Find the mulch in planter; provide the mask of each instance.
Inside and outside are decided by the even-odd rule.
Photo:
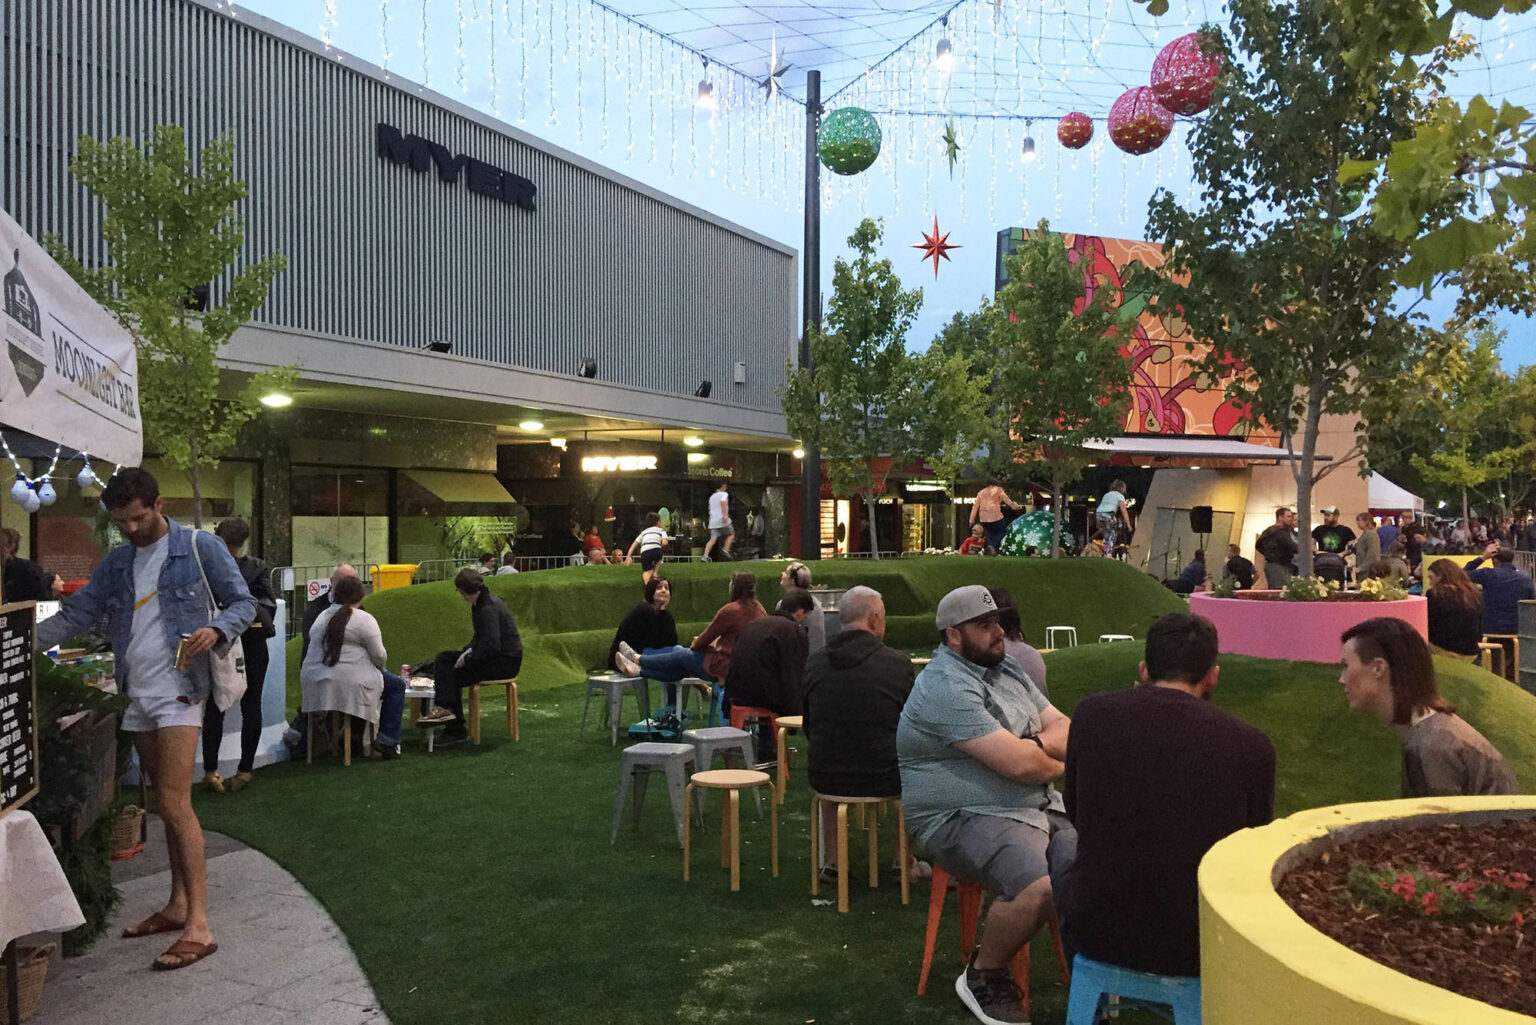
[[[1536,1015],[1536,886],[1526,890],[1522,924],[1457,924],[1401,912],[1381,912],[1358,903],[1345,883],[1352,864],[1362,862],[1373,867],[1388,862],[1398,869],[1421,867],[1455,875],[1459,866],[1468,865],[1476,873],[1488,867],[1536,875],[1536,817],[1476,826],[1400,827],[1343,843],[1287,872],[1278,888],[1279,895],[1310,925],[1360,954],[1414,978],[1488,1004],[1527,1015]]]

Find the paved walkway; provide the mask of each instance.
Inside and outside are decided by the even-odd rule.
[[[109,933],[81,957],[54,962],[33,1025],[84,1025],[105,1022],[124,1025],[389,1025],[350,947],[327,913],[292,876],[264,855],[220,834],[207,834],[209,913],[220,950],[201,963],[171,972],[150,971],[150,963],[175,937],[171,934],[128,940],[119,938],[122,928],[161,908],[170,890],[161,823],[152,817],[147,850],[134,859],[114,864],[114,875],[125,900]]]

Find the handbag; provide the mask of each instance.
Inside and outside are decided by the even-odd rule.
[[[276,636],[275,618],[277,606],[274,598],[257,597],[252,587],[253,581],[261,578],[266,572],[265,564],[258,559],[246,558],[237,561],[242,575],[257,604],[256,616],[249,630],[256,631],[262,639],[270,639]]]
[[[243,647],[238,637],[233,641],[221,640],[207,653],[212,687],[212,700],[219,711],[223,713],[240,700],[247,688],[246,672]],[[198,530],[192,538],[192,547],[208,600],[211,620],[220,610],[205,573],[198,548]]]

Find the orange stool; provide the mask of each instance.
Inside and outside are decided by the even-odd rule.
[[[917,991],[920,996],[925,994],[944,905],[951,876],[936,861],[932,866],[931,888],[922,967]],[[983,890],[979,884],[955,880],[960,906],[960,942],[962,963],[968,964],[973,949]],[[1012,971],[1022,993],[1025,1012],[1030,1012],[1029,977],[1029,961],[1030,945],[1027,941],[1013,958]],[[1058,925],[1053,915],[1048,922],[1051,936],[1060,966],[1060,979],[1064,984],[1070,981]]]
[[[767,729],[769,738],[776,736],[778,725],[778,715],[770,710],[761,707],[742,705],[733,705],[729,717],[729,725],[734,728],[745,730],[747,721],[756,721],[761,729]],[[778,788],[770,788],[770,794]]]

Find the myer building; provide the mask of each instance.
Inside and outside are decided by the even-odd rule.
[[[226,350],[224,365],[240,373],[291,364],[301,371],[291,407],[264,414],[203,486],[205,519],[242,514],[255,523],[254,550],[276,566],[415,561],[442,556],[466,530],[491,542],[514,535],[518,554],[561,554],[575,549],[570,526],[597,523],[609,544],[629,545],[644,511],[666,507],[676,530],[699,539],[707,495],[722,480],[730,483],[738,528],[759,551],[787,551],[797,471],[776,393],[797,337],[795,251],[635,182],[251,14],[201,0],[75,0],[4,5],[4,158],[0,202],[32,235],[54,232],[88,264],[104,259],[98,206],[67,169],[79,136],[148,138],[156,124],[180,124],[194,153],[222,132],[235,136],[249,258],[281,251],[289,260],[262,309]],[[79,577],[95,561],[94,500],[60,481],[61,500],[34,517],[33,551],[48,570]],[[191,513],[186,481],[153,459],[174,516]],[[19,508],[4,502],[6,521],[27,528]]]

